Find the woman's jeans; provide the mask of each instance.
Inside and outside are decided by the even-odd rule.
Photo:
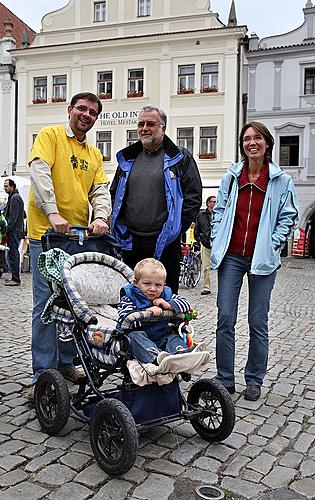
[[[247,274],[248,280],[248,309],[249,341],[248,356],[245,368],[245,378],[246,384],[262,385],[266,373],[268,358],[268,317],[271,293],[275,283],[276,271],[269,275],[250,275],[251,257],[241,256],[236,254],[228,253],[224,258],[218,270],[218,295],[217,299],[218,317],[216,335],[216,358],[218,379],[226,386],[234,385],[235,341],[235,326],[237,318],[238,301],[244,275]]]
[[[144,331],[136,330],[129,333],[128,337],[130,344],[130,351],[133,357],[139,361],[145,363],[153,363],[156,359],[159,352],[162,350],[174,355],[177,351],[177,347],[184,348],[188,348],[180,335],[176,333],[167,333],[154,342],[150,340]]]
[[[41,241],[34,240],[30,240],[30,254],[32,273],[33,301],[32,326],[32,356],[33,378],[33,383],[35,383],[40,373],[46,369],[69,368],[73,367],[73,358],[76,352],[73,342],[68,342],[58,343],[55,325],[54,323],[46,324],[42,322],[40,317],[46,302],[53,292],[50,289],[47,281],[39,271],[37,263],[39,255],[42,251]]]

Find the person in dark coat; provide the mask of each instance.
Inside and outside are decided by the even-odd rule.
[[[11,273],[11,278],[5,282],[5,286],[19,286],[21,282],[20,275],[20,256],[19,249],[20,241],[23,236],[24,228],[24,202],[17,189],[15,182],[11,179],[6,179],[4,182],[4,189],[8,196],[8,201],[4,210],[4,215],[7,222],[6,232],[9,251],[7,254],[8,265]]]
[[[195,226],[194,231],[194,236],[197,242],[201,243],[202,273],[203,271],[204,288],[201,293],[201,295],[206,295],[211,293],[210,286],[210,264],[211,248],[210,239],[211,231],[212,211],[215,205],[216,201],[216,196],[209,196],[206,201],[206,209],[200,212],[197,217]]]

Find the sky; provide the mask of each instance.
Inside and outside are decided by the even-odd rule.
[[[304,17],[302,10],[306,4],[306,0],[235,0],[237,19],[239,25],[247,25],[248,29],[248,35],[255,31],[259,38],[289,31],[298,27],[303,23]],[[67,4],[67,0],[1,0],[1,2],[37,32],[41,30],[41,18],[47,13],[57,9]],[[217,12],[221,21],[226,25],[231,2],[231,0],[210,0],[211,8],[212,12]]]

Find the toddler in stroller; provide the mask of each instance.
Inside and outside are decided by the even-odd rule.
[[[142,387],[132,382],[127,365],[136,361],[131,360],[129,335],[139,320],[146,322],[174,319],[184,321],[184,314],[162,309],[158,316],[153,316],[155,310],[130,312],[117,329],[117,305],[120,301],[120,289],[133,282],[133,271],[116,258],[96,252],[85,252],[70,256],[62,262],[60,270],[61,286],[68,308],[62,307],[56,302],[52,304],[51,315],[57,326],[57,330],[63,339],[72,338],[86,377],[78,382],[77,391],[69,393],[68,385],[60,373],[53,369],[44,371],[36,381],[34,397],[35,411],[43,430],[49,434],[56,434],[64,427],[68,420],[71,408],[78,417],[88,423],[91,446],[96,459],[102,469],[111,475],[123,474],[133,466],[136,459],[138,443],[138,434],[140,430],[182,419],[189,420],[197,432],[205,439],[211,442],[224,440],[232,431],[235,419],[234,406],[229,394],[221,384],[214,379],[201,379],[192,384],[186,399],[179,387],[179,379],[175,372],[171,383],[160,385],[154,382]],[[194,358],[194,353],[169,355],[177,359],[183,356]],[[51,260],[51,250],[40,255],[42,260]]]

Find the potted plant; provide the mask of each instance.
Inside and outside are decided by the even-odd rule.
[[[143,91],[141,90],[137,91],[133,90],[129,90],[127,93],[127,97],[129,98],[138,97],[142,97],[143,95]]]
[[[201,159],[216,159],[217,157],[216,153],[211,152],[205,153],[207,152],[203,152],[198,154],[200,160]]]
[[[104,155],[103,156],[103,161],[110,161],[111,160],[110,156]]]
[[[177,89],[177,94],[192,94],[194,93],[194,89],[189,87],[187,88],[181,88]]]
[[[51,102],[65,102],[66,100],[66,98],[60,96],[58,97],[53,97],[51,98]]]
[[[98,94],[99,99],[111,99],[112,97],[112,93],[102,93]]]
[[[41,98],[37,98],[32,100],[33,104],[42,104],[47,103],[47,99]]]
[[[201,93],[205,93],[218,92],[218,88],[215,86],[205,86],[201,87],[200,91]]]

